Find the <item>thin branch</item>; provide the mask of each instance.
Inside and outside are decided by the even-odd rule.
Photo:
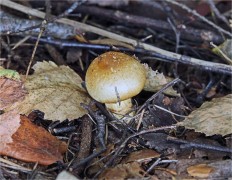
[[[139,47],[149,51],[151,51],[155,54],[161,56],[166,59],[168,58],[174,60],[172,61],[177,61],[186,64],[186,62],[197,65],[197,66],[207,70],[214,70],[214,72],[219,72],[228,74],[232,75],[232,66],[224,65],[224,64],[208,62],[200,59],[194,58],[179,54],[167,51],[151,45],[145,43],[139,42],[136,40],[125,37],[96,27],[82,23],[68,19],[62,18],[63,19],[58,19],[57,22],[70,25],[77,28],[81,29],[85,31],[90,32],[106,37],[130,44],[134,46],[135,47]],[[0,4],[5,6],[28,14],[33,16],[38,17],[43,19],[45,17],[45,13],[16,3],[8,0],[0,0]]]
[[[227,153],[232,153],[232,149],[227,147],[221,146],[217,146],[206,144],[202,144],[198,143],[185,140],[176,138],[174,137],[168,136],[167,139],[169,141],[180,144],[184,144],[182,146],[182,148],[198,148],[202,149],[209,150],[219,151]]]
[[[175,52],[178,53],[180,44],[181,29],[179,28],[178,27],[179,22],[178,21],[175,15],[176,14],[165,1],[161,1],[162,7],[163,5],[163,10],[167,15],[168,16],[167,20],[171,27],[175,33],[176,39],[176,45]]]
[[[33,36],[37,36],[40,31],[39,32],[41,25],[42,20],[36,19],[35,18],[31,19],[25,19],[14,16],[4,11],[1,11],[0,14],[1,23],[0,28],[0,32],[1,36],[8,35],[15,35],[13,34],[28,36],[28,35]],[[76,35],[76,31],[74,27],[72,26],[59,23],[49,23],[51,24],[47,24],[47,28],[45,30],[43,34],[43,36],[59,37],[61,39],[67,39]]]
[[[47,22],[48,21],[44,20],[41,25],[40,32],[38,35],[38,38],[36,42],[31,56],[28,67],[27,68],[25,79],[26,80],[29,74],[30,69],[35,55],[39,42],[40,39],[45,29],[46,24],[47,26]]]
[[[168,83],[163,87],[156,93],[153,95],[148,99],[146,101],[139,109],[137,112],[137,114],[147,105],[160,94],[166,90],[168,88],[176,84],[176,83],[181,81],[181,80],[177,78],[172,81]]]
[[[136,15],[134,15],[124,12],[117,10],[112,10],[104,8],[101,8],[93,6],[86,6],[84,5],[77,8],[78,12],[81,13],[91,15],[100,18],[104,20],[105,19],[109,20],[113,22],[118,22],[121,24],[134,26],[146,28],[151,28],[162,32],[165,33],[171,37],[172,35],[172,31],[171,27],[169,23],[165,21]],[[223,37],[218,33],[213,32],[213,31],[202,29],[197,29],[192,27],[179,24],[179,31],[181,31],[181,38],[196,42],[200,42],[207,41],[207,42],[212,41],[215,43],[219,43],[223,42]]]
[[[125,48],[125,47],[107,45],[103,44],[93,44],[68,41],[64,41],[52,39],[49,39],[41,38],[40,41],[41,42],[52,44],[61,47],[77,47],[87,49],[99,49],[107,51],[108,50],[118,51],[122,51],[146,54],[144,55],[155,57],[154,59],[168,62],[173,63],[177,62],[193,66],[196,68],[202,69],[213,72],[225,74],[232,75],[232,66],[220,63],[217,63],[206,61],[199,59],[189,57],[184,55],[180,56],[179,55],[178,53],[176,57],[169,54],[176,54],[163,50],[167,53],[165,54],[158,53],[154,51],[149,51],[144,48],[137,47],[134,49]],[[31,39],[35,39],[34,37],[30,37]]]
[[[211,44],[215,49],[216,47],[216,49],[218,52],[224,59],[228,64],[232,65],[232,59],[229,58],[221,49],[212,42],[210,42],[210,46]]]
[[[163,126],[165,127],[160,127],[152,129],[143,130],[137,133],[131,135],[125,139],[117,149],[116,149],[114,154],[106,163],[101,170],[97,171],[99,172],[95,174],[94,178],[95,178],[107,167],[113,162],[118,155],[122,152],[126,145],[129,140],[137,136],[138,136],[149,133],[153,133],[160,130],[173,129],[177,128],[175,127],[177,126]]]
[[[55,18],[57,19],[61,19],[59,18],[65,17],[72,13],[77,7],[86,2],[88,1],[86,0],[78,0],[72,4],[69,8],[57,17]]]
[[[209,4],[211,9],[216,15],[219,19],[223,21],[226,25],[230,26],[228,21],[224,15],[222,15],[216,7],[214,3],[215,2],[211,0],[207,0],[208,4]]]
[[[38,33],[36,29],[40,28],[42,26],[43,22],[44,21],[34,20],[36,19],[31,20],[23,19],[13,16],[10,14],[3,11],[0,12],[0,17],[2,21],[2,24],[0,28],[1,35],[4,35],[5,32],[7,27],[7,35],[15,33],[20,33],[30,31],[37,33]],[[70,30],[70,26],[65,25],[60,27],[55,23],[54,22],[58,19],[66,16],[75,10],[75,8],[85,2],[87,1],[85,0],[77,0],[79,1],[73,3],[66,11],[61,14],[57,16],[53,16],[51,13],[51,7],[50,0],[46,0],[46,13],[44,18],[47,22],[47,26],[53,36],[58,37],[66,38],[71,35],[75,36],[76,31],[75,33],[73,29]],[[64,31],[59,34],[57,33],[60,31]],[[62,33],[64,34],[66,35],[62,35]],[[0,3],[1,5],[1,0]]]
[[[210,21],[206,18],[202,16],[194,10],[191,9],[185,5],[180,3],[176,1],[170,0],[164,0],[179,7],[187,11],[187,12],[192,14],[197,17],[204,22],[208,24],[219,31],[220,32],[221,32],[229,36],[230,37],[232,37],[232,33],[228,31],[225,30],[219,26]]]

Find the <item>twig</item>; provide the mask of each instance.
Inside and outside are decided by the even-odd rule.
[[[93,44],[76,42],[68,41],[64,41],[52,39],[48,39],[42,38],[41,37],[40,42],[43,42],[55,45],[61,47],[77,47],[87,49],[93,49],[110,50],[119,51],[134,52],[152,56],[157,58],[155,59],[158,60],[170,62],[177,62],[193,66],[195,66],[195,68],[203,69],[209,71],[231,75],[232,75],[232,66],[227,65],[219,63],[215,63],[202,60],[185,56],[184,55],[179,57],[177,56],[171,56],[169,51],[165,51],[168,53],[164,54],[157,53],[154,51],[149,51],[145,49],[138,47],[134,49],[130,49],[123,47],[106,45],[102,44]],[[30,37],[31,39],[35,39],[35,37]]]
[[[46,14],[45,19],[48,21],[51,16],[51,0],[46,0],[45,2],[46,10]]]
[[[218,31],[223,33],[229,36],[230,37],[232,37],[232,33],[225,30],[217,25],[210,21],[206,18],[202,16],[194,10],[191,9],[185,5],[180,3],[176,1],[170,0],[164,0],[179,7],[187,11],[187,12],[192,14],[197,17],[204,22],[208,24],[218,30]]]
[[[40,28],[40,33],[38,34],[38,38],[34,47],[31,57],[26,73],[25,80],[27,79],[32,63],[34,58],[35,54],[37,48],[41,37],[48,23],[50,23],[56,20],[56,18],[49,21],[49,18],[48,18],[51,14],[50,15],[51,11],[51,7],[50,0],[47,0],[46,3],[47,7],[46,5],[46,11],[45,20],[42,21]],[[74,3],[73,4],[68,10],[67,10],[62,14],[58,17],[61,17],[67,15],[67,14],[72,12],[79,4],[79,1],[78,1]]]
[[[94,111],[87,105],[83,103],[81,103],[81,106],[85,109],[87,110],[91,117],[95,119],[97,123],[97,127],[98,131],[97,136],[99,143],[102,149],[106,149],[104,140],[105,136],[105,116],[101,115],[98,111]]]
[[[77,155],[77,158],[72,162],[73,164],[74,165],[78,163],[83,159],[89,156],[89,153],[91,148],[92,130],[92,126],[93,124],[90,118],[86,116],[87,117],[83,117],[82,122],[81,128],[82,130],[81,141],[80,146],[80,150]],[[82,171],[84,169],[83,165],[82,167],[74,168],[73,171],[75,175],[79,175]]]
[[[137,112],[137,114],[147,105],[151,102],[149,101],[151,101],[155,98],[161,93],[163,92],[168,88],[172,86],[181,80],[177,78],[167,84],[163,87],[156,93],[153,95],[148,99],[146,101],[139,109]]]
[[[98,171],[99,172],[95,174],[94,178],[95,178],[107,167],[111,164],[114,160],[123,150],[129,140],[137,136],[138,136],[149,133],[153,133],[160,130],[173,129],[177,127],[175,126],[166,126],[164,127],[160,127],[152,129],[144,130],[129,136],[129,137],[126,138],[122,143],[116,150],[114,154],[109,160],[103,167],[102,169]]]
[[[0,167],[6,167],[10,169],[17,170],[23,172],[29,173],[33,171],[33,169],[25,167],[22,166],[8,160],[4,159],[0,157]],[[43,172],[38,172],[40,173],[44,175],[45,175],[49,176],[50,174]]]
[[[154,167],[158,165],[161,160],[161,158],[158,158],[147,170],[144,176],[151,172],[154,168]]]
[[[174,137],[169,136],[168,138],[167,136],[167,140],[172,142],[180,144],[184,144],[185,145],[181,147],[184,148],[197,148],[211,150],[223,152],[228,153],[232,153],[232,149],[230,148],[225,147],[221,146],[215,146],[206,144],[202,144],[188,141],[180,139],[178,139]]]
[[[162,32],[168,34],[169,37],[172,37],[172,30],[170,24],[162,20],[158,20],[146,17],[135,15],[130,14],[117,10],[117,11],[104,8],[102,8],[91,6],[92,7],[86,6],[82,6],[78,7],[78,12],[95,16],[100,17],[98,18],[110,20],[113,22],[119,22],[126,25],[130,24],[130,25],[139,27],[139,28],[143,27],[144,28],[151,28]],[[202,30],[194,28],[187,26],[179,26],[179,31],[180,29],[182,34],[182,38],[196,42],[208,41],[206,42],[212,41],[215,43],[219,43],[223,42],[223,39],[221,35],[209,30]]]
[[[78,0],[72,4],[67,10],[64,10],[66,11],[56,17],[53,21],[55,21],[57,19],[61,19],[59,18],[65,17],[72,13],[77,7],[86,2],[88,1],[86,0]]]
[[[157,108],[163,111],[176,116],[186,118],[186,116],[177,114],[160,106],[154,104],[153,106],[152,104],[152,106]]]
[[[229,58],[221,49],[212,42],[210,42],[210,45],[214,47],[215,49],[216,47],[216,49],[219,53],[224,59],[228,64],[232,65],[232,59]]]
[[[161,2],[161,3],[165,12],[168,16],[167,20],[169,23],[175,34],[176,40],[175,53],[178,53],[180,44],[181,29],[184,29],[179,27],[178,26],[178,21],[176,19],[174,11],[172,10],[168,4],[164,1]],[[173,73],[175,78],[178,78],[178,64],[179,63],[175,62],[175,68],[173,68]]]
[[[211,70],[215,72],[219,72],[232,75],[232,66],[224,65],[224,64],[208,62],[200,59],[190,57],[175,53],[170,52],[156,47],[148,44],[139,42],[136,40],[125,37],[93,26],[82,23],[67,19],[63,18],[62,19],[58,19],[57,22],[70,25],[77,28],[81,29],[85,31],[94,33],[102,36],[107,37],[133,45],[133,46],[142,48],[148,51],[152,51],[153,55],[155,55],[167,59],[167,58],[173,61],[177,61],[186,64],[196,65],[197,67],[202,68],[207,70]],[[0,3],[1,4],[7,7],[26,13],[36,17],[43,18],[45,17],[45,13],[42,12],[35,9],[29,8],[8,0],[1,0]]]
[[[25,79],[26,80],[28,76],[32,63],[34,58],[37,47],[38,47],[39,41],[45,29],[45,27],[47,23],[47,22],[45,19],[42,24],[40,30],[40,34],[39,32],[38,37],[33,50],[30,61],[29,60],[29,64],[27,68]]]
[[[22,35],[28,35],[32,36],[34,35],[38,35],[40,26],[42,21],[38,19],[25,19],[14,16],[6,12],[2,11],[0,14],[1,23],[0,28],[0,33],[2,36],[7,35],[17,34]],[[57,23],[52,23],[48,24],[46,29],[43,34],[45,36],[50,36],[55,38],[59,37],[61,39],[67,39],[76,35],[76,30],[73,26]]]
[[[22,58],[20,56],[16,55],[13,49],[11,48],[10,47],[2,38],[0,35],[0,46],[2,45],[3,48],[8,52],[7,59],[8,60],[6,68],[10,68],[9,67],[11,60],[12,59],[16,61],[17,61],[18,64],[24,68],[27,68],[26,63],[25,65],[24,61],[19,60]],[[0,54],[1,56],[1,52]]]
[[[0,29],[3,34],[4,34],[5,29],[4,26],[9,29],[7,32],[7,35],[15,33],[20,33],[28,31],[32,31],[36,29],[41,27],[43,24],[43,20],[42,22],[37,20],[27,20],[15,17],[10,14],[3,11],[1,11],[0,14],[1,20],[3,21],[3,25]],[[83,3],[87,1],[85,0],[79,0],[81,1],[74,2],[70,8],[69,8],[63,13],[58,16],[54,16],[50,14],[51,12],[50,6],[50,1],[46,1],[46,13],[42,19],[44,19],[47,21],[47,25],[48,25],[54,22],[58,19],[66,16],[70,13],[74,11],[77,6],[82,4]],[[62,31],[68,31],[70,34],[70,32],[71,31],[65,26],[61,28],[67,28]],[[59,26],[58,29],[55,31],[60,31],[60,30]],[[55,36],[58,37],[60,37],[60,35]],[[2,1],[2,0],[0,2],[1,5]],[[75,30],[70,30],[72,31],[74,31]],[[53,24],[52,27],[54,26]],[[25,26],[27,27],[22,27]]]
[[[25,36],[24,38],[20,40],[15,44],[14,45],[12,48],[12,50],[16,49],[18,47],[28,40],[30,37],[31,36]]]
[[[87,110],[91,117],[93,117],[97,122],[98,135],[97,136],[100,146],[100,150],[97,152],[95,152],[81,160],[77,161],[79,162],[75,161],[75,162],[71,167],[74,169],[76,169],[90,161],[94,158],[98,156],[106,150],[105,141],[104,143],[105,131],[105,117],[104,117],[91,109],[89,106],[83,103],[81,103],[81,106],[85,109]]]
[[[225,16],[222,15],[216,7],[214,3],[215,2],[211,0],[207,0],[208,4],[209,4],[211,9],[216,15],[216,16],[226,24],[229,26],[230,26],[228,21],[225,17]]]
[[[170,7],[165,1],[161,1],[161,3],[165,12],[168,16],[167,20],[171,26],[171,27],[175,33],[176,39],[176,45],[175,52],[178,53],[180,42],[180,34],[181,36],[180,31],[182,29],[178,28],[178,26],[179,22],[176,19],[174,11],[170,8]]]

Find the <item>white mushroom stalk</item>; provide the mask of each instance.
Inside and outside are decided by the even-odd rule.
[[[132,105],[131,98],[141,92],[145,84],[146,78],[146,72],[144,66],[135,58],[120,52],[114,52],[110,51],[103,54],[93,60],[88,69],[86,75],[85,81],[87,90],[91,97],[100,102],[106,104],[107,109],[113,113],[123,115],[131,111]]]
[[[119,115],[120,118],[120,115],[124,115],[131,111],[133,106],[131,98],[130,99],[126,99],[126,100],[114,103],[105,103],[106,108],[111,112],[116,115]]]

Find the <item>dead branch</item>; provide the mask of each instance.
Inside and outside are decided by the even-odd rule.
[[[136,47],[140,47],[153,53],[153,55],[159,55],[166,59],[168,58],[178,62],[186,64],[190,64],[204,69],[227,74],[232,74],[232,66],[226,65],[219,63],[208,62],[201,59],[194,58],[179,54],[167,51],[151,45],[145,43],[139,42],[136,40],[119,35],[93,26],[82,23],[68,19],[64,18],[60,19],[58,19],[57,22],[64,24],[70,25],[74,27],[82,29],[84,31],[91,32],[102,36],[107,37],[130,44]],[[33,16],[38,17],[43,19],[45,17],[45,13],[16,3],[8,0],[0,0],[0,4],[13,9],[26,13]]]
[[[77,8],[77,9],[79,13],[83,13],[93,15],[103,19],[107,19],[113,21],[119,22],[120,23],[134,25],[138,27],[142,27],[146,28],[149,27],[163,32],[172,33],[173,31],[170,24],[166,22],[161,20],[157,20],[145,17],[134,15],[133,15],[119,11],[112,10],[91,6],[81,6]],[[182,26],[186,28],[180,28],[182,38],[196,42],[208,41],[208,42],[212,41],[216,43],[220,43],[224,41],[221,35],[219,35],[212,31],[206,30],[201,30],[193,28],[186,26]]]
[[[89,156],[90,151],[91,147],[92,133],[92,128],[93,124],[91,120],[88,116],[85,116],[82,121],[82,132],[81,139],[80,150],[77,155],[77,157],[73,162],[74,165],[83,159]],[[77,174],[81,173],[81,172],[84,168],[84,166],[80,167],[76,168],[78,169],[73,169],[73,173],[77,175]]]
[[[155,57],[153,58],[157,60],[166,61],[172,63],[176,62],[188,65],[193,66],[196,68],[202,69],[208,71],[225,74],[232,75],[232,66],[224,64],[219,63],[215,63],[202,60],[183,55],[175,54],[178,56],[170,56],[168,50],[166,54],[164,54],[158,53],[154,51],[149,51],[144,48],[136,47],[134,48],[136,49],[131,49],[123,47],[107,45],[103,44],[95,44],[83,43],[71,41],[63,41],[51,39],[47,39],[41,38],[41,42],[43,42],[55,45],[61,47],[77,47],[85,49],[98,49],[105,50],[122,51],[138,53],[141,53],[150,56]],[[32,37],[30,38],[36,40],[34,39],[36,38]],[[176,53],[171,53],[174,54]]]
[[[5,12],[1,11],[0,12],[0,17],[1,21],[0,30],[1,35],[17,34],[24,35],[33,35],[37,36],[40,31],[40,26],[42,22],[42,20],[38,20],[34,19],[31,20],[19,18]],[[44,36],[50,36],[56,38],[63,39],[67,39],[73,36],[77,33],[77,30],[72,26],[59,23],[51,23],[53,24],[48,24],[44,32]]]
[[[185,148],[196,148],[210,150],[223,152],[228,153],[232,153],[232,149],[227,147],[222,146],[218,146],[206,144],[202,144],[198,143],[185,140],[176,138],[174,137],[168,136],[167,139],[169,141],[180,144],[184,144],[180,147]]]
[[[200,15],[200,14],[186,6],[186,5],[180,3],[176,1],[170,0],[164,0],[179,7],[187,11],[187,12],[192,14],[204,22],[208,24],[220,32],[221,32],[229,36],[230,37],[232,37],[232,33],[227,31],[215,24],[204,17]]]
[[[157,132],[157,131],[161,130],[174,129],[177,127],[175,126],[167,126],[163,127],[160,127],[152,129],[143,130],[137,133],[135,133],[126,138],[116,150],[115,148],[115,152],[108,162],[104,165],[102,169],[96,174],[94,178],[95,178],[106,168],[114,161],[117,156],[119,156],[125,147],[129,140],[133,138],[144,134]]]
[[[212,10],[220,20],[222,20],[229,28],[229,25],[230,27],[229,22],[224,15],[222,15],[216,7],[213,1],[211,0],[207,0],[207,1],[210,6],[210,7]]]

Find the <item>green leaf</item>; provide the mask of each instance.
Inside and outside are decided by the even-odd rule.
[[[20,81],[20,76],[18,72],[13,70],[7,69],[3,69],[5,68],[0,67],[0,77],[2,77],[10,79],[17,81]]]

